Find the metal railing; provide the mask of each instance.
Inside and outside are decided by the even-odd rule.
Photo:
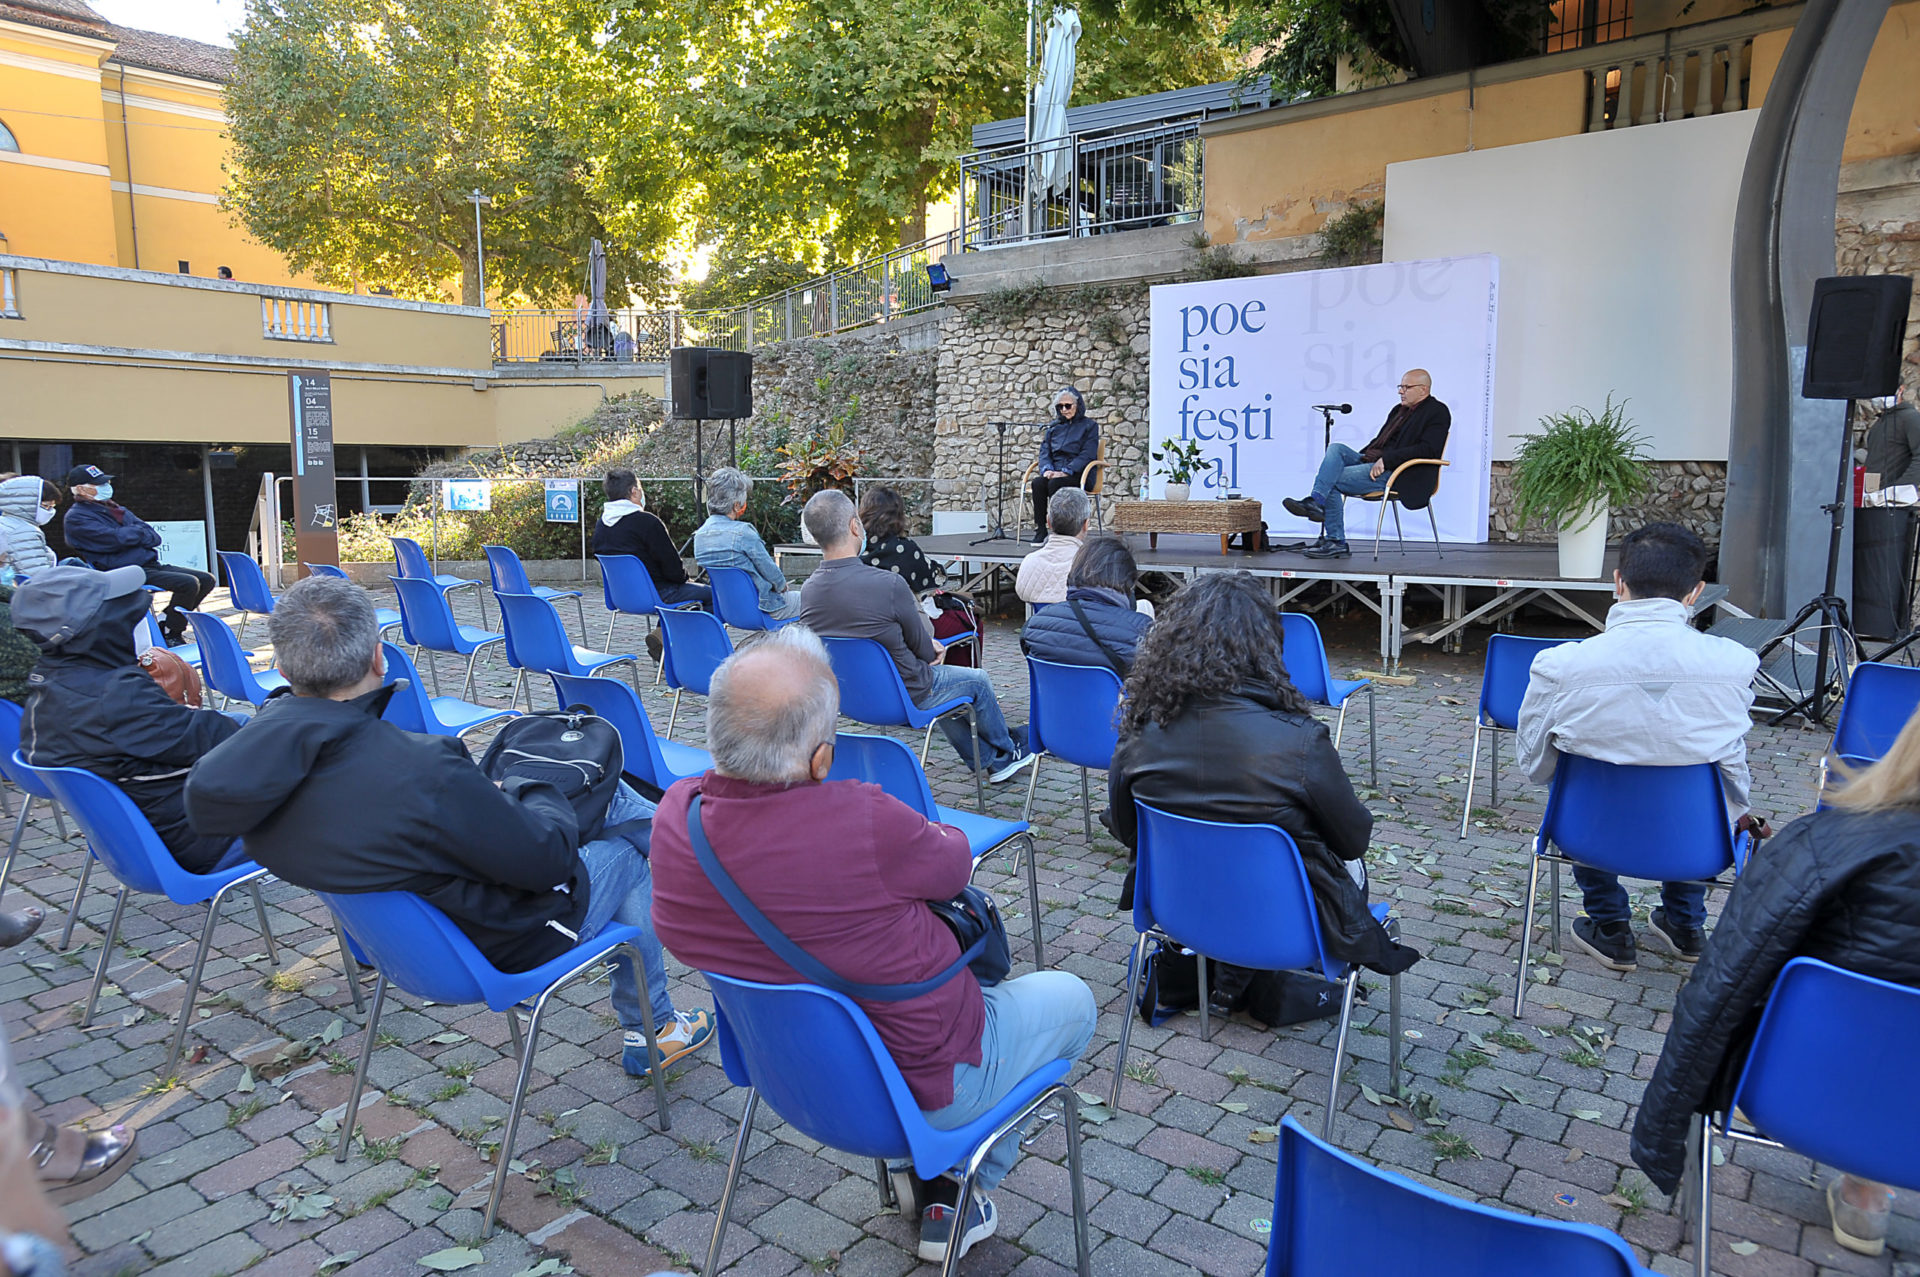
[[[497,362],[665,362],[668,350],[677,345],[731,345],[734,328],[729,312],[621,309],[594,316],[580,309],[499,309],[492,312],[493,361]]]
[[[1052,238],[1090,235],[1197,221],[1204,208],[1203,148],[1198,121],[1189,120],[1124,134],[1091,138],[1078,136],[1030,146],[1016,145],[978,152],[960,160],[961,232],[966,249]]]

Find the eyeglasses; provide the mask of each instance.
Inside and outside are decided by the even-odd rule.
[[[1411,389],[1420,388],[1425,388],[1424,384],[1414,384],[1402,383],[1395,388],[1399,392],[1404,392]]]
[[[1076,401],[1064,400],[1058,403],[1056,407],[1063,410],[1072,409],[1077,407]]]

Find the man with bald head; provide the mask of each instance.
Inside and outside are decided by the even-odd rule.
[[[882,985],[920,982],[941,974],[961,956],[956,938],[924,902],[950,898],[966,885],[973,867],[967,837],[861,781],[827,781],[833,759],[839,689],[820,640],[803,625],[791,625],[751,642],[721,665],[712,678],[707,706],[712,771],[674,783],[660,803],[652,835],[653,918],[658,937],[677,958],[696,969],[763,983],[800,984],[805,978],[770,950],[722,897],[694,851],[687,812],[697,799],[702,832],[726,876],[792,943],[847,982]],[[1079,1058],[1091,1038],[1097,1011],[1088,986],[1069,972],[1037,972],[984,989],[965,966],[930,992],[904,1001],[860,1003],[933,1127],[953,1130],[986,1113],[1031,1072],[1052,1060]],[[956,1180],[917,1181],[906,1166],[894,1171],[904,1204],[923,1207],[920,1258],[941,1263],[958,1232],[961,1253],[994,1232],[998,1213],[987,1193],[1000,1183],[1018,1155],[1018,1138],[1008,1137],[984,1161],[965,1228],[954,1229]],[[812,1071],[817,1062],[795,1058],[792,1068]]]
[[[1326,559],[1350,557],[1344,529],[1344,497],[1382,491],[1390,475],[1400,466],[1413,459],[1438,459],[1443,456],[1451,422],[1450,409],[1432,395],[1432,378],[1425,369],[1412,369],[1403,374],[1397,387],[1399,402],[1389,413],[1381,431],[1359,452],[1344,443],[1330,443],[1308,498],[1284,498],[1283,505],[1291,514],[1324,524],[1321,537],[1303,552],[1309,557]],[[1438,467],[1418,466],[1401,475],[1394,488],[1404,508],[1424,509],[1438,485]]]

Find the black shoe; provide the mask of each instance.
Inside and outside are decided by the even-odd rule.
[[[653,661],[657,664],[661,663],[663,650],[663,641],[658,631],[649,631],[645,637],[645,644],[648,652]]]
[[[1669,950],[1673,956],[1686,963],[1696,963],[1700,958],[1704,945],[1704,932],[1698,929],[1686,928],[1671,924],[1664,908],[1654,908],[1649,917],[1649,936],[1658,941],[1658,946]]]
[[[1305,518],[1317,523],[1324,521],[1325,511],[1322,503],[1310,495],[1305,499],[1284,498],[1282,504],[1287,511],[1297,517]]]
[[[1334,559],[1351,557],[1351,552],[1346,540],[1323,540],[1303,551],[1305,557],[1317,559]]]
[[[1631,972],[1637,968],[1637,948],[1630,923],[1623,921],[1604,925],[1597,923],[1590,917],[1583,915],[1573,920],[1572,933],[1575,943],[1592,955],[1604,966],[1614,971]]]

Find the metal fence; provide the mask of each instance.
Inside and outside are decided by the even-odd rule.
[[[975,248],[1047,238],[1089,235],[1197,221],[1204,208],[1203,149],[1195,120],[1117,135],[1092,138],[1075,137],[1034,145],[1017,145],[978,152],[961,159],[961,230],[965,248]]]

